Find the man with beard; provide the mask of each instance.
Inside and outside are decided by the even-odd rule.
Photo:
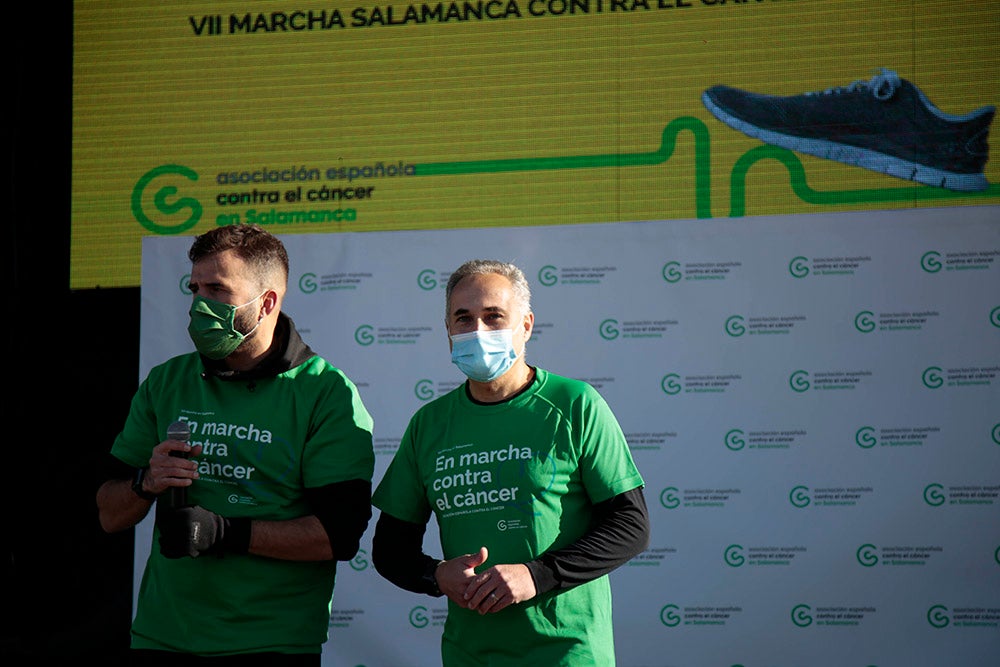
[[[144,571],[132,628],[131,652],[137,665],[237,664],[242,665],[320,665],[321,646],[326,640],[337,560],[353,559],[371,516],[372,422],[353,383],[338,369],[312,351],[299,336],[291,319],[281,311],[288,275],[288,255],[281,241],[257,225],[222,226],[196,237],[188,254],[192,264],[189,286],[193,294],[188,331],[197,351],[173,358],[152,369],[135,394],[126,422],[112,447],[107,479],[96,492],[101,526],[108,532],[126,530],[144,519],[155,501],[157,507],[151,552]],[[179,423],[182,435],[168,436]]]

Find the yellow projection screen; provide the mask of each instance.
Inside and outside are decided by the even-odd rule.
[[[198,234],[216,225],[256,222],[278,233],[324,233],[726,218],[850,210],[977,206],[1000,203],[1000,162],[989,158],[989,135],[1000,90],[997,12],[988,3],[777,0],[485,0],[435,3],[279,2],[78,2],[74,3],[74,57],[71,288],[139,286],[141,242],[146,235]]]

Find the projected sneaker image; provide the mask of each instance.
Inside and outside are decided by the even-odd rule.
[[[989,184],[983,172],[989,154],[988,135],[995,108],[990,104],[963,115],[953,115],[938,109],[916,85],[899,77],[895,71],[882,68],[869,81],[859,80],[848,85],[792,96],[776,96],[754,93],[723,85],[712,86],[703,93],[702,102],[713,115],[728,126],[771,145],[859,167],[932,186],[967,192],[987,190]]]

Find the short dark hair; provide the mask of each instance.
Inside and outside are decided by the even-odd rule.
[[[188,253],[191,262],[195,263],[209,256],[232,249],[238,257],[248,264],[262,287],[266,287],[265,283],[270,279],[281,280],[281,288],[286,285],[289,272],[289,261],[287,252],[282,242],[276,237],[260,226],[251,224],[234,224],[214,228],[196,237]]]

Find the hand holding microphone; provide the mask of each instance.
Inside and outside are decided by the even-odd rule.
[[[167,429],[167,439],[185,443],[189,443],[191,433],[190,428],[188,423],[184,421],[174,421]],[[187,493],[187,487],[171,487],[169,500],[171,508],[179,508],[188,506]],[[170,451],[170,456],[188,459],[191,452],[177,450]]]

